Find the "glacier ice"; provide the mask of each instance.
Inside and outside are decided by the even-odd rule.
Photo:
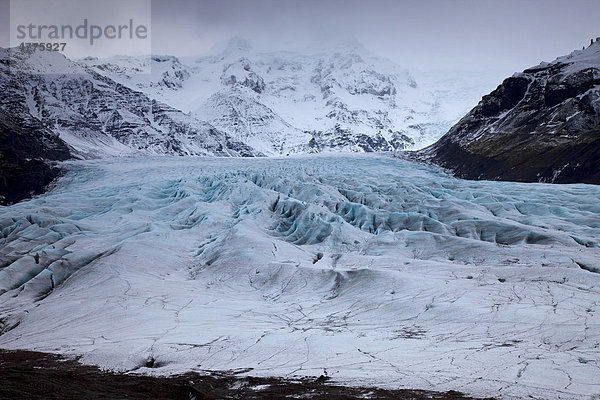
[[[0,346],[84,355],[82,360],[119,370],[164,374],[193,370],[252,368],[251,374],[285,376],[326,374],[341,382],[445,390],[451,389],[504,398],[581,398],[600,393],[600,288],[600,205],[600,188],[588,185],[551,185],[457,180],[439,169],[380,155],[320,155],[263,159],[165,158],[76,161],[65,163],[67,172],[49,193],[0,210]],[[161,368],[144,367],[151,356]]]

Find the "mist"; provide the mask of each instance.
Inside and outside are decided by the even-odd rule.
[[[389,58],[408,68],[423,70],[496,70],[505,73],[519,71],[543,61],[548,61],[588,44],[590,38],[600,36],[600,29],[597,22],[600,14],[600,2],[593,0],[578,0],[566,2],[559,0],[509,0],[505,1],[475,0],[428,0],[420,1],[398,0],[330,0],[326,1],[304,0],[203,0],[152,0],[152,52],[156,54],[171,54],[181,56],[193,56],[206,53],[217,43],[236,35],[249,40],[257,51],[292,50],[315,52],[329,47],[339,40],[350,38],[359,42],[375,54]],[[0,45],[6,47],[9,42],[9,0],[0,0],[0,13],[2,20],[0,31]],[[76,54],[82,57],[88,54]]]

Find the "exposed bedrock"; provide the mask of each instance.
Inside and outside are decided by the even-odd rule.
[[[488,95],[435,144],[417,153],[417,159],[426,160],[450,169],[459,177],[469,179],[506,180],[528,182],[576,183],[600,184],[600,42],[596,42],[588,48],[526,70],[507,79],[494,91]]]

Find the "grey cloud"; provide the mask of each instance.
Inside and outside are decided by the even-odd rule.
[[[247,38],[260,50],[305,49],[346,37],[354,37],[375,53],[388,57],[407,67],[445,69],[499,69],[512,72],[520,70],[544,60],[548,61],[589,43],[589,38],[600,36],[600,27],[597,21],[600,14],[600,1],[588,0],[386,0],[152,0],[152,44],[154,53],[182,55],[196,55],[206,52],[217,42],[236,36]],[[8,33],[6,23],[0,23],[0,45],[6,45]],[[7,20],[8,0],[0,0],[0,14],[3,22]]]

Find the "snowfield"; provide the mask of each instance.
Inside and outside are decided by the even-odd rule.
[[[332,155],[264,159],[164,158],[81,161],[66,163],[67,172],[49,193],[0,211],[0,347],[83,355],[83,361],[118,370],[154,374],[212,370],[249,370],[249,374],[266,376],[327,375],[343,383],[441,390],[460,390],[472,395],[502,398],[591,399],[600,393],[600,187],[587,185],[559,185],[461,181],[436,168],[378,155]]]

